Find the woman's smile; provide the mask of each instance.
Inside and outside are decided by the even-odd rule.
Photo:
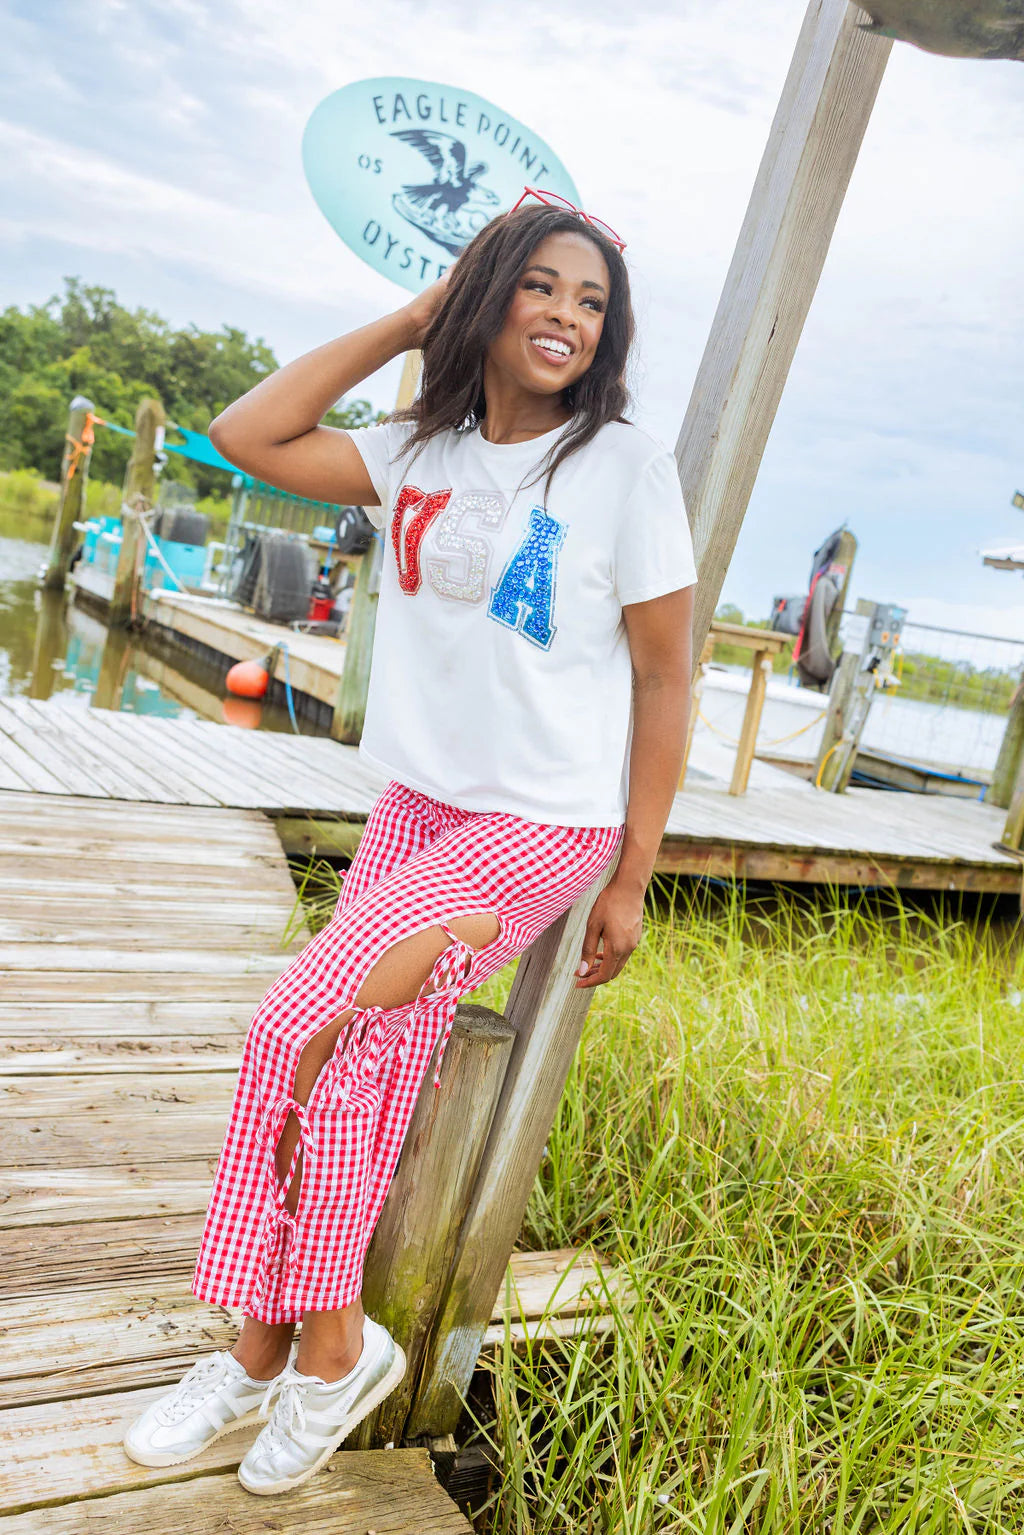
[[[532,347],[539,352],[545,361],[557,367],[563,366],[571,359],[576,349],[575,345],[565,338],[549,333],[543,333],[529,337]]]

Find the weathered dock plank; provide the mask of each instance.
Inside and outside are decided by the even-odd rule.
[[[0,875],[16,879],[28,838],[51,844],[55,860],[70,852],[82,877],[110,885],[103,863],[112,856],[135,878],[131,865],[149,865],[167,885],[188,885],[192,871],[180,850],[204,841],[218,806],[261,811],[275,819],[287,851],[350,855],[383,780],[354,749],[326,738],[255,731],[199,720],[143,718],[49,702],[10,699],[0,702]],[[833,796],[780,772],[764,768],[744,796],[729,795],[726,783],[690,781],[673,806],[657,863],[658,871],[798,882],[889,884],[910,888],[1018,892],[1021,881],[1020,863],[997,847],[1005,813],[976,801],[856,789]],[[244,860],[254,870],[252,846],[242,825],[220,839],[218,857],[203,861],[194,879],[207,883]],[[25,830],[17,778],[62,806],[46,834]],[[147,802],[167,805],[167,835],[155,839],[140,816]],[[256,859],[277,860],[281,844],[264,820],[264,842]],[[81,796],[98,809],[85,813]]]
[[[5,1331],[0,1373],[0,1453],[3,1457],[0,1527],[16,1531],[160,1531],[174,1507],[174,1530],[230,1528],[239,1535],[264,1529],[271,1504],[245,1495],[232,1473],[252,1435],[228,1436],[188,1465],[155,1471],[133,1465],[120,1448],[124,1424],[199,1354],[231,1342],[240,1318],[192,1298],[189,1282],[246,1026],[258,1000],[305,934],[282,946],[282,932],[295,926],[295,890],[271,822],[247,809],[174,806],[14,791],[0,794],[0,862],[20,896],[0,918],[0,1108],[6,1131],[0,1146],[0,1283]],[[426,1451],[342,1451],[322,1477],[279,1505],[289,1530],[466,1532],[470,1527],[436,1483]],[[568,1250],[512,1255],[509,1299],[502,1284],[483,1346],[611,1326],[599,1309],[606,1287],[622,1283],[599,1254]]]
[[[254,1006],[306,934],[282,946],[285,928],[295,929],[295,891],[272,824],[252,810],[150,802],[176,789],[165,773],[157,790],[137,756],[133,771],[107,775],[103,752],[121,750],[121,732],[90,729],[91,754],[78,737],[54,748],[56,725],[29,731],[36,710],[3,710],[3,726],[41,745],[41,758],[60,766],[62,793],[0,792],[0,869],[11,901],[0,918],[0,1106],[6,1124],[0,1155],[0,1269],[6,1328],[0,1375],[0,1452],[3,1458],[0,1525],[10,1532],[208,1530],[215,1524],[245,1534],[266,1528],[267,1504],[246,1494],[232,1473],[252,1434],[229,1436],[187,1466],[154,1471],[134,1465],[120,1447],[124,1424],[201,1352],[230,1343],[239,1317],[198,1303],[187,1288],[244,1034]],[[343,1452],[344,1462],[286,1501],[288,1527],[340,1531],[422,1530],[464,1535],[471,1528],[437,1484],[426,1451]],[[66,786],[88,778],[94,791],[147,793],[150,803],[66,796]],[[42,765],[33,783],[51,785]]]
[[[234,1475],[222,1472],[108,1495],[14,1515],[3,1522],[5,1535],[94,1535],[98,1527],[114,1535],[208,1535],[215,1530],[237,1535],[286,1529],[299,1535],[436,1535],[472,1535],[472,1527],[442,1491],[432,1474],[429,1453],[426,1449],[352,1451],[331,1461],[321,1476],[285,1497],[261,1499],[261,1510],[253,1511],[253,1500],[239,1486]],[[233,1444],[230,1435],[221,1445]]]

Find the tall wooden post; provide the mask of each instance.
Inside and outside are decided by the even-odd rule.
[[[858,599],[856,612],[864,620],[850,649],[844,651],[830,688],[828,711],[815,765],[815,785],[829,792],[842,793],[848,786],[872,703],[878,690],[877,671],[891,653],[890,635],[879,636],[879,631],[891,609],[866,599]]]
[[[139,568],[145,553],[145,539],[139,518],[154,505],[156,496],[155,457],[162,443],[165,420],[163,406],[157,398],[141,400],[136,413],[134,442],[124,481],[122,497],[122,538],[109,614],[110,627],[125,627],[131,622]]]
[[[854,687],[860,663],[860,654],[855,651],[844,651],[832,678],[825,721],[814,766],[813,780],[816,786],[831,792],[840,792],[852,769],[855,753],[839,752],[849,720],[851,703],[854,696]],[[840,767],[844,769],[844,781],[840,782]]]
[[[85,489],[92,442],[91,416],[96,408],[89,399],[80,395],[71,400],[61,471],[60,494],[52,533],[47,565],[40,585],[46,590],[63,590],[76,540],[75,521],[79,520],[85,504]]]
[[[383,536],[378,533],[359,563],[346,630],[346,647],[343,673],[337,691],[330,733],[334,739],[350,744],[358,744],[362,734],[369,683],[384,544]],[[395,408],[400,409],[411,403],[415,397],[422,369],[422,352],[415,350],[405,354]],[[391,508],[385,508],[385,517]]]
[[[692,653],[700,657],[795,348],[818,278],[891,46],[889,41],[857,30],[864,14],[842,0],[811,0],[678,441],[676,454],[699,565]],[[521,961],[507,1012],[517,1026],[516,1042],[450,1281],[448,1295],[431,1341],[406,1433],[445,1434],[455,1426],[501,1277],[513,1246],[591,996],[574,988],[572,975],[596,886]]]
[[[837,645],[842,614],[847,598],[853,565],[858,545],[855,535],[845,528],[840,534],[839,548],[831,566],[834,576],[838,578],[838,593],[833,609],[826,622],[826,637],[830,649],[834,654]]]
[[[1009,807],[1024,756],[1024,675],[1022,675],[1012,698],[996,763],[993,771],[991,784],[985,796],[985,802],[1001,808]]]
[[[845,0],[813,0],[808,7],[675,450],[698,562],[692,653],[699,656],[714,613],[793,356],[818,280],[891,48],[892,41],[857,29],[868,16]]]
[[[344,667],[335,698],[330,733],[334,739],[352,745],[358,744],[363,731],[381,576],[385,546],[383,533],[378,531],[359,562],[347,620]]]

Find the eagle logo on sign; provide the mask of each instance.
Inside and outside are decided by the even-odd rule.
[[[434,171],[434,180],[426,182],[406,184],[392,196],[392,205],[398,214],[414,227],[455,257],[475,234],[487,223],[500,199],[497,193],[478,181],[488,170],[488,164],[479,160],[467,166],[466,145],[455,137],[433,129],[404,129],[391,134],[421,152]]]

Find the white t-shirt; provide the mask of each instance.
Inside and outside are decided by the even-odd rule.
[[[449,804],[475,811],[505,811],[534,822],[579,826],[617,826],[625,820],[632,697],[631,661],[621,608],[694,584],[696,576],[690,532],[673,455],[632,424],[610,423],[557,469],[547,499],[537,470],[564,427],[519,444],[491,444],[476,428],[442,433],[395,463],[397,450],[414,428],[406,422],[349,430],[382,504],[364,510],[384,536],[384,559],[361,753],[390,777]]]

